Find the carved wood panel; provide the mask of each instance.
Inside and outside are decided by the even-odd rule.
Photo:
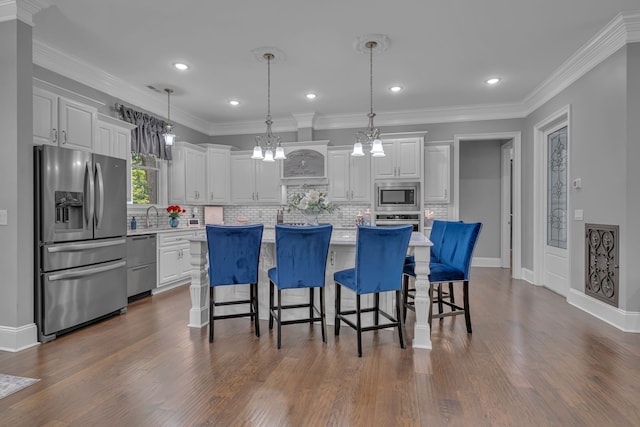
[[[586,233],[585,234],[585,264],[586,271],[585,278],[585,292],[586,294],[613,306],[618,307],[619,280],[619,226],[615,225],[585,224]]]

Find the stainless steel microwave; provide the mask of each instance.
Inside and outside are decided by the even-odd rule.
[[[381,182],[375,184],[375,203],[376,211],[413,211],[420,210],[419,201],[419,183],[415,182],[391,183]]]

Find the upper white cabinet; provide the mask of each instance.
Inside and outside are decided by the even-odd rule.
[[[33,126],[34,144],[45,144],[92,151],[96,134],[97,108],[56,94],[38,87],[33,87]]]
[[[371,160],[368,156],[360,157],[355,157],[351,156],[352,148],[345,149],[332,149],[328,151],[329,186],[328,191],[331,202],[345,202],[349,201],[359,203],[370,203],[372,182],[371,177]]]
[[[131,151],[131,130],[136,127],[135,125],[119,120],[109,116],[98,114],[97,127],[97,137],[96,137],[93,151],[96,153],[123,159],[128,159]]]
[[[225,204],[229,203],[230,197],[230,147],[207,145],[207,165],[206,169],[207,179],[207,193],[206,200],[208,204]]]
[[[207,204],[206,182],[207,149],[200,146],[183,142],[178,142],[173,146],[172,153],[173,160],[170,162],[169,171],[170,190],[169,199],[171,203]]]
[[[281,200],[280,167],[280,162],[266,162],[259,160],[250,159],[251,152],[239,152],[231,154],[231,201],[236,204],[266,203],[267,204],[280,204]]]
[[[450,159],[451,145],[447,144],[427,144],[424,149],[425,155],[425,161],[424,196],[425,202],[449,203],[450,199]]]
[[[384,139],[383,145],[386,156],[384,157],[372,158],[374,174],[374,179],[402,179],[407,178],[416,179],[420,179],[423,137],[412,137],[410,138]]]

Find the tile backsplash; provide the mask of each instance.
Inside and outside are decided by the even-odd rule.
[[[298,212],[287,212],[286,206],[234,205],[224,206],[224,224],[237,224],[237,217],[246,217],[249,223],[262,223],[266,225],[274,225],[276,221],[277,209],[284,209],[284,223],[303,223],[303,216]],[[367,208],[371,208],[371,205],[361,204],[339,204],[339,209],[330,214],[326,213],[319,216],[320,222],[328,222],[338,226],[350,226],[355,224],[357,212],[364,213]],[[130,230],[131,219],[135,215],[138,229],[146,228],[146,222],[147,206],[128,205],[127,214],[127,226]],[[197,206],[181,205],[187,212],[180,217],[180,227],[186,227],[186,219],[195,216],[204,225],[204,206]],[[435,219],[448,219],[449,204],[425,204],[424,208],[433,211]],[[169,228],[169,217],[166,211],[166,206],[157,206],[158,214],[157,219],[159,228]],[[149,219],[152,226],[156,227],[156,217],[155,212],[152,207],[149,211]],[[288,200],[293,193],[301,190],[300,186],[287,186]],[[309,187],[327,193],[327,185]]]

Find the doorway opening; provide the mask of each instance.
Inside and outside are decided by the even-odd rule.
[[[460,209],[460,143],[466,141],[485,141],[492,140],[501,141],[505,144],[512,144],[507,148],[499,147],[504,158],[505,149],[509,154],[508,185],[501,176],[500,181],[500,207],[497,214],[500,218],[500,224],[497,231],[500,250],[500,255],[496,260],[496,264],[491,266],[511,268],[511,277],[518,279],[522,279],[521,252],[521,132],[499,132],[497,133],[469,134],[454,135],[453,156],[453,163],[454,167],[453,174],[454,184],[452,214],[452,220],[461,220]],[[498,163],[502,164],[503,160],[499,158]]]

